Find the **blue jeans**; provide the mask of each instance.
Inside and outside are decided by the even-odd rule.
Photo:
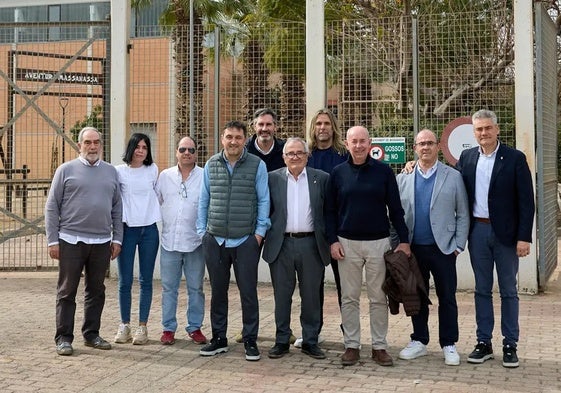
[[[135,254],[138,246],[140,296],[139,303],[139,322],[146,323],[148,320],[152,299],[153,287],[152,283],[154,267],[159,245],[159,233],[156,223],[151,225],[139,227],[130,227],[124,224],[124,232],[121,252],[118,258],[119,288],[119,302],[122,322],[126,323],[130,322],[131,312],[131,293],[133,277]]]
[[[478,342],[491,343],[494,324],[493,299],[492,291],[493,287],[493,268],[496,266],[501,302],[501,330],[503,337],[503,345],[508,345],[516,347],[519,337],[519,301],[517,289],[517,276],[519,265],[519,259],[516,253],[516,245],[506,246],[497,239],[490,224],[475,221],[469,239],[470,258],[475,278],[475,305],[477,329],[476,333]]]
[[[160,249],[160,261],[162,292],[162,325],[164,331],[176,332],[178,323],[176,316],[178,296],[178,292],[182,274],[185,276],[188,296],[188,305],[186,315],[187,322],[186,331],[190,333],[201,328],[204,316],[205,296],[203,290],[203,282],[205,270],[205,263],[203,255],[202,246],[200,246],[191,252],[166,251],[162,246]]]

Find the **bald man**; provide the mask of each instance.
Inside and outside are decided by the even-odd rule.
[[[345,144],[350,154],[349,159],[333,169],[329,181],[326,201],[327,207],[327,234],[331,249],[331,257],[338,260],[341,283],[342,304],[341,309],[344,336],[345,352],[341,358],[342,364],[347,366],[356,364],[360,357],[360,296],[362,284],[363,270],[366,274],[366,287],[370,305],[370,328],[372,339],[372,357],[376,363],[382,366],[393,366],[393,360],[387,351],[388,310],[386,296],[382,288],[386,273],[384,253],[390,249],[390,220],[400,239],[396,251],[403,251],[407,256],[411,254],[408,242],[408,231],[404,219],[404,212],[401,205],[397,183],[392,169],[386,164],[371,158],[370,153],[371,140],[367,129],[361,126],[351,127],[347,132]]]
[[[429,276],[433,276],[436,294],[438,298],[439,336],[439,343],[444,355],[445,364],[452,366],[461,364],[455,344],[458,340],[459,333],[458,324],[458,310],[455,296],[457,285],[456,260],[458,254],[464,250],[468,235],[470,222],[468,200],[462,177],[458,171],[439,162],[438,155],[440,147],[435,134],[427,128],[417,134],[413,149],[419,158],[413,172],[409,174],[400,174],[397,178],[401,200],[405,213],[405,220],[408,225],[411,248],[416,257],[427,292],[429,291]],[[419,314],[411,316],[413,331],[410,342],[399,354],[400,359],[410,360],[427,355],[427,345],[429,341],[429,329],[428,325],[429,311],[428,302],[423,299]]]

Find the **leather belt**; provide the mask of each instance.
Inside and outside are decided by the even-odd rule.
[[[286,232],[288,233],[284,233],[285,238],[286,237],[295,238],[302,238],[312,236],[314,235],[314,232]]]
[[[474,217],[475,221],[481,222],[483,223],[490,224],[491,222],[489,218]]]

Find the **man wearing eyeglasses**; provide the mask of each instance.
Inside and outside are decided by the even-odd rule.
[[[260,353],[256,342],[259,328],[259,312],[257,292],[258,266],[262,242],[270,225],[269,214],[270,206],[267,170],[264,162],[245,148],[247,133],[246,125],[238,121],[231,121],[226,124],[221,136],[222,150],[210,158],[205,165],[197,218],[197,232],[202,235],[203,249],[212,291],[210,312],[212,329],[212,340],[199,351],[201,356],[211,356],[228,351],[227,333],[228,317],[228,292],[230,280],[230,270],[233,266],[241,300],[243,325],[242,332],[246,361],[256,361],[260,360]]]
[[[203,175],[203,169],[196,165],[197,159],[196,142],[190,137],[185,137],[180,140],[176,151],[177,165],[162,171],[158,179],[156,190],[160,201],[162,216],[162,229],[160,253],[160,263],[162,290],[162,321],[163,333],[160,340],[163,345],[171,345],[175,343],[175,335],[178,325],[176,315],[179,285],[183,274],[186,280],[188,303],[186,314],[187,322],[185,329],[189,338],[197,344],[205,344],[207,340],[201,329],[204,316],[205,300],[203,289],[203,283],[205,268],[201,237],[197,234],[196,223],[199,199]]]
[[[413,150],[419,157],[412,174],[399,174],[397,178],[402,206],[405,212],[405,219],[409,232],[411,249],[415,256],[428,294],[429,286],[429,278],[432,273],[438,299],[439,339],[446,365],[460,365],[460,359],[455,344],[458,340],[459,333],[458,324],[458,310],[455,296],[457,285],[456,262],[457,255],[464,250],[469,231],[469,209],[467,195],[460,173],[438,161],[439,144],[434,133],[426,128],[417,134]],[[420,312],[412,317],[413,332],[409,344],[398,354],[401,359],[409,360],[427,355],[426,347],[429,342],[429,332],[428,323],[429,311],[427,299],[422,299]]]
[[[307,165],[312,168],[319,169],[330,174],[336,166],[348,160],[348,153],[345,147],[340,129],[336,118],[332,111],[328,109],[320,109],[315,113],[310,122],[308,133],[310,152]],[[340,278],[337,260],[331,259],[331,265],[336,286],[339,308],[341,307],[341,289]],[[322,279],[320,290],[321,315],[320,333],[317,341],[321,344],[324,340],[321,334],[323,323],[324,284]],[[299,348],[302,344],[302,338],[300,337],[295,341],[294,346]]]
[[[102,350],[110,350],[112,345],[99,335],[101,317],[105,302],[105,289],[104,280],[110,261],[119,255],[123,238],[122,203],[117,171],[113,166],[102,160],[103,146],[101,133],[94,127],[85,127],[79,132],[78,139],[79,157],[58,167],[54,175],[45,208],[45,226],[49,257],[59,260],[59,271],[56,302],[56,351],[58,355],[68,356],[73,354],[74,329],[76,305],[76,296],[82,271],[85,273],[84,318],[82,326],[84,345]]]
[[[269,264],[274,292],[276,332],[275,345],[269,350],[268,357],[275,359],[284,356],[289,350],[291,334],[290,323],[292,297],[298,280],[301,302],[300,320],[302,328],[302,338],[301,351],[311,357],[317,359],[325,359],[325,353],[318,347],[318,335],[321,322],[320,290],[325,268],[330,263],[329,246],[326,239],[323,203],[325,199],[326,188],[329,175],[323,171],[307,167],[308,155],[308,147],[305,141],[300,138],[288,138],[283,149],[283,156],[287,168],[281,168],[269,173],[269,184],[271,199],[271,226],[263,251],[263,259]]]

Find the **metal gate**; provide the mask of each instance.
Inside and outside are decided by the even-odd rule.
[[[44,206],[54,171],[62,162],[75,158],[77,150],[76,135],[85,123],[93,124],[103,131],[107,115],[102,108],[109,108],[103,104],[109,90],[107,51],[109,32],[109,21],[97,22],[61,23],[18,23],[0,24],[0,45],[0,107],[7,109],[0,116],[0,224],[0,270],[36,270],[57,267],[57,262],[47,257],[44,223]]]
[[[540,290],[544,290],[545,285],[557,266],[557,213],[558,209],[557,200],[557,164],[557,89],[557,34],[556,27],[547,12],[539,3],[535,5],[536,40],[536,122],[537,136],[537,204],[538,208],[537,217],[538,241],[538,283]]]

